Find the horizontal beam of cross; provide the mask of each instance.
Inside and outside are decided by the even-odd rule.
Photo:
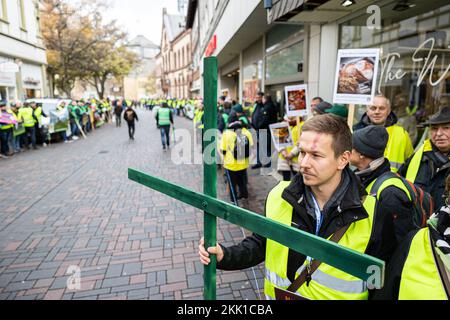
[[[369,279],[380,286],[384,284],[385,263],[378,259],[349,249],[327,240],[280,223],[244,209],[232,205],[223,201],[204,195],[149,175],[133,169],[129,169],[129,179],[208,213],[231,223],[238,225],[259,235],[275,241],[298,252],[323,262],[365,281]],[[377,271],[375,276],[378,279],[374,279],[374,270]]]

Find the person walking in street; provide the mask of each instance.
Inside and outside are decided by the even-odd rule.
[[[398,247],[386,269],[386,277],[384,287],[373,295],[373,300],[450,300],[450,181],[450,177],[446,178],[445,205],[429,219],[427,228],[416,230],[408,234],[404,240]]]
[[[116,101],[116,105],[114,109],[115,118],[116,122],[116,127],[121,127],[121,123],[123,108],[123,103],[120,99]]]
[[[170,148],[170,131],[171,125],[173,125],[174,124],[172,112],[167,103],[162,103],[162,107],[157,111],[156,117],[157,125],[160,130],[161,134],[161,138],[163,149],[164,151],[167,148],[165,147]]]
[[[430,120],[423,124],[430,127],[430,139],[426,140],[420,147],[418,152],[408,159],[404,165],[400,168],[399,173],[405,178],[421,187],[426,191],[431,194],[434,200],[436,209],[444,205],[443,195],[445,190],[445,182],[450,173],[450,107],[447,106],[442,108],[438,113],[432,116]]]
[[[128,126],[129,136],[130,140],[134,140],[135,128],[135,121],[139,121],[137,114],[130,105],[125,111],[124,114],[124,120],[127,122]]]
[[[271,144],[272,142],[269,127],[272,124],[277,122],[277,113],[275,105],[273,103],[270,95],[265,95],[261,92],[257,93],[257,97],[252,118],[252,123],[253,127],[257,132],[257,163],[251,169],[258,169],[263,167],[271,167]]]
[[[384,126],[387,130],[389,135],[389,139],[385,153],[385,157],[388,158],[391,164],[391,169],[395,174],[412,154],[414,150],[408,132],[402,127],[397,124],[397,116],[392,112],[390,100],[383,96],[376,96],[372,105],[367,106],[366,112],[359,123],[354,126],[354,132],[370,125],[375,125]]]
[[[301,174],[297,175],[292,182],[282,182],[271,191],[266,201],[266,217],[289,226],[292,226],[325,239],[332,239],[347,248],[376,257],[383,256],[383,243],[373,246],[372,242],[385,241],[384,229],[380,228],[377,235],[373,226],[380,223],[371,206],[362,205],[363,196],[371,197],[362,189],[358,179],[348,166],[352,148],[352,135],[348,126],[343,120],[333,115],[315,116],[303,125],[299,146],[300,151],[299,162]],[[218,268],[224,270],[238,270],[256,266],[265,260],[265,294],[267,299],[272,300],[280,296],[280,290],[288,290],[296,294],[299,299],[320,300],[363,300],[369,297],[368,286],[364,281],[324,263],[319,263],[272,240],[253,234],[238,245],[227,248],[219,245],[205,249],[203,238],[199,245],[199,256],[202,264],[209,265],[211,253],[217,256]]]
[[[350,159],[350,163],[357,168],[355,173],[368,193],[376,196],[375,216],[376,214],[382,222],[373,228],[382,228],[389,232],[385,233],[387,237],[385,242],[384,255],[381,260],[387,261],[394,251],[398,243],[400,243],[409,232],[419,229],[420,225],[415,225],[412,197],[401,179],[391,172],[389,160],[384,157],[384,152],[388,142],[389,136],[385,128],[381,126],[369,126],[353,133],[353,149]]]

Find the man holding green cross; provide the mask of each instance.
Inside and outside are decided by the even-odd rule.
[[[300,152],[299,161],[301,175],[297,175],[292,182],[282,182],[271,191],[266,202],[266,217],[281,223],[338,243],[343,246],[378,258],[390,255],[383,251],[388,247],[380,243],[388,239],[383,233],[383,228],[376,233],[373,226],[380,222],[375,213],[375,199],[361,188],[358,180],[348,166],[352,149],[352,135],[348,126],[344,121],[333,115],[321,115],[311,119],[304,124],[299,145]],[[283,292],[290,291],[299,299],[318,300],[364,300],[369,298],[368,283],[329,265],[314,260],[266,238],[254,234],[235,246],[227,248],[220,245],[205,249],[203,238],[200,242],[199,249],[200,262],[209,266],[211,254],[216,255],[219,269],[226,270],[238,270],[253,267],[265,261],[265,294],[267,299],[272,300],[280,297],[280,288]],[[367,200],[362,205],[362,199],[366,196]]]

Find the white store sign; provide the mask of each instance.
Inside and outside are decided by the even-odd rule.
[[[16,77],[14,73],[4,72],[0,72],[0,86],[9,87],[16,87]]]
[[[27,64],[23,64],[22,69],[22,75],[23,87],[27,89],[42,89],[42,74],[41,67],[39,66]]]

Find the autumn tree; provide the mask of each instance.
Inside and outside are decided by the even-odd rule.
[[[103,98],[106,80],[111,76],[117,76],[126,75],[137,62],[136,56],[126,50],[122,43],[126,42],[126,34],[120,31],[115,21],[104,25],[101,13],[105,10],[108,4],[101,0],[81,0],[77,1],[59,0],[43,0],[41,7],[41,29],[47,51],[48,71],[53,80],[54,85],[69,98],[77,80],[81,79],[94,85],[100,97]]]
[[[103,24],[101,16],[98,16],[95,22],[94,31],[101,40],[90,47],[87,52],[89,59],[83,63],[83,68],[86,72],[84,80],[95,87],[100,99],[104,98],[106,82],[111,78],[120,78],[129,74],[133,68],[137,66],[139,62],[137,55],[129,50],[125,47],[126,39],[126,34],[119,29],[114,21],[108,24]]]

